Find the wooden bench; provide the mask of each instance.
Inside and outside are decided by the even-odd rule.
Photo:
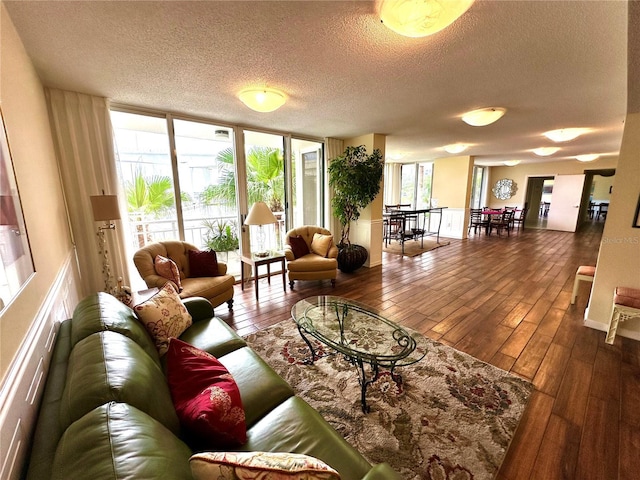
[[[580,266],[576,273],[571,300],[571,304],[575,304],[575,302],[577,295],[580,281],[584,281],[588,282],[593,283],[595,272],[596,266]]]

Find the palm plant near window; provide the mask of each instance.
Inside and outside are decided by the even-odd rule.
[[[136,224],[136,230],[138,238],[138,243],[141,248],[148,242],[154,241],[149,232],[148,224],[143,224],[144,220],[149,217],[157,218],[163,212],[173,207],[175,203],[174,199],[173,186],[171,179],[167,176],[154,175],[148,178],[143,176],[142,172],[138,169],[132,182],[125,182],[125,193],[127,201],[128,212],[133,218]]]
[[[249,206],[258,201],[264,201],[272,211],[283,211],[284,175],[284,159],[281,149],[266,147],[253,147],[246,153],[247,177],[247,189]],[[236,182],[234,166],[234,157],[232,148],[228,148],[221,151],[216,157],[220,170],[221,181],[215,185],[211,185],[202,192],[199,200],[206,205],[211,205],[216,203],[231,206],[236,204]]]

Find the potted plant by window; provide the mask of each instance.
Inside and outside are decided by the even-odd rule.
[[[340,222],[342,229],[339,243],[338,266],[342,272],[351,272],[362,266],[368,258],[368,252],[363,246],[352,244],[349,238],[351,222],[359,219],[362,209],[370,204],[379,192],[383,173],[384,161],[380,150],[376,149],[369,156],[364,145],[356,147],[348,146],[343,154],[332,160],[328,168],[330,186],[333,188],[332,209],[334,214]]]
[[[204,241],[207,248],[216,252],[217,253],[224,253],[225,259],[228,263],[228,252],[238,250],[239,246],[239,240],[237,235],[229,222],[221,219],[218,219],[214,221],[205,221],[204,225],[208,230],[204,237]]]

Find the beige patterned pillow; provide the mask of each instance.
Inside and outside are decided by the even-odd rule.
[[[312,240],[311,245],[311,251],[314,253],[323,257],[327,257],[329,251],[333,244],[333,239],[332,235],[326,235],[315,233]]]
[[[156,273],[161,276],[171,281],[175,284],[178,289],[178,292],[182,291],[182,287],[181,282],[179,271],[177,264],[172,260],[163,256],[157,255],[154,260],[154,265]]]
[[[253,479],[276,480],[341,480],[338,472],[320,460],[307,455],[281,452],[254,452],[206,452],[193,455],[190,460],[191,469],[195,480],[220,480]]]
[[[167,282],[159,291],[159,292],[144,302],[135,306],[134,311],[153,338],[160,356],[164,355],[168,348],[169,338],[178,338],[192,323],[192,318],[185,307],[171,283]]]

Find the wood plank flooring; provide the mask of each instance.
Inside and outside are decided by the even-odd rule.
[[[329,282],[296,282],[295,290],[283,292],[281,278],[273,276],[269,285],[264,277],[259,282],[260,301],[256,302],[252,283],[243,291],[236,285],[234,313],[218,306],[216,313],[243,335],[290,318],[290,307],[300,299],[313,295],[330,294],[345,296],[382,309],[387,316],[432,338],[533,381],[536,388],[498,475],[499,480],[532,479],[640,479],[640,342],[617,337],[614,345],[604,344],[604,333],[583,326],[584,313],[591,285],[582,281],[576,305],[569,304],[577,266],[595,264],[602,232],[602,223],[592,223],[576,234],[532,229],[516,231],[509,237],[473,235],[467,240],[452,240],[450,245],[412,258],[383,253],[383,266],[363,268],[352,274],[339,273],[335,289]]]

